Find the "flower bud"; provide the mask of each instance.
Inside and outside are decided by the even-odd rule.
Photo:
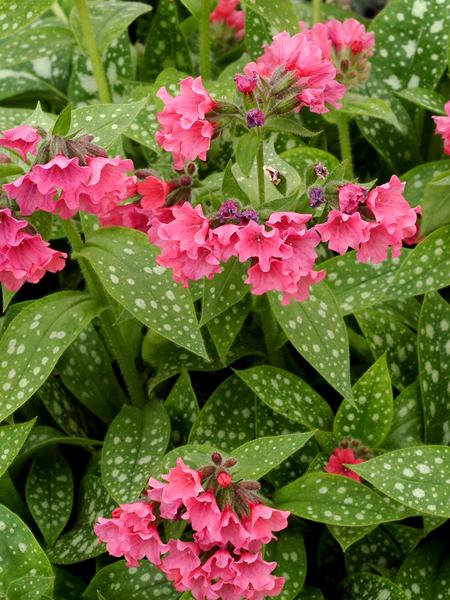
[[[313,208],[317,208],[322,205],[325,201],[325,197],[323,188],[319,187],[314,187],[310,189],[309,196],[310,206]]]
[[[314,171],[317,177],[322,178],[320,179],[325,179],[329,174],[328,170],[323,163],[320,162],[315,165]]]
[[[216,480],[220,487],[226,489],[224,488],[228,488],[231,484],[232,482],[232,478],[231,476],[228,472],[224,471],[220,471],[216,477]]]
[[[248,128],[262,127],[265,123],[265,116],[262,110],[256,108],[252,109],[247,113],[246,118]]]
[[[213,463],[219,466],[222,464],[222,457],[220,453],[219,452],[215,452],[211,454],[211,459]]]
[[[224,463],[224,467],[226,468],[230,468],[236,465],[238,461],[234,458],[230,457]]]
[[[256,89],[257,85],[257,79],[258,79],[256,75],[252,76],[243,75],[238,73],[234,78],[235,84],[238,91],[246,95],[250,94]]]

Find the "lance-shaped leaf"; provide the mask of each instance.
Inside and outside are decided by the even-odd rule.
[[[31,571],[37,577],[53,578],[52,569],[48,559],[31,532],[20,518],[4,506],[0,504],[0,540],[2,563],[2,569],[0,573],[0,594],[6,597],[8,589],[12,582],[29,575]],[[32,591],[34,586],[30,585],[27,591]]]
[[[218,274],[211,280],[205,280],[202,307],[201,325],[205,324],[215,317],[220,315],[243,299],[249,291],[249,287],[244,282],[247,276],[248,264],[241,263],[232,257],[224,266],[222,273]]]
[[[382,496],[356,481],[339,475],[333,475],[326,473],[309,473],[277,491],[274,496],[276,507],[285,510],[289,510],[294,514],[303,518],[333,525],[354,526],[367,526],[400,519],[410,516],[411,512],[403,506],[387,497]]]
[[[258,438],[234,449],[231,453],[232,457],[237,460],[237,464],[233,470],[234,475],[240,479],[259,479],[276,467],[305,445],[313,436],[313,432],[306,432],[304,433],[292,433],[292,434]]]
[[[375,598],[389,600],[408,600],[408,597],[402,589],[393,583],[387,578],[369,573],[358,573],[344,580],[340,586],[345,595],[346,600],[374,600]]]
[[[375,526],[357,527],[347,527],[332,525],[328,525],[328,529],[339,544],[344,552],[346,552],[350,546],[351,546],[359,540],[366,537],[373,530]]]
[[[24,444],[34,424],[34,420],[32,420],[27,422],[14,425],[9,425],[0,427],[0,477],[3,475],[13,461]]]
[[[50,596],[53,585],[54,579],[53,577],[46,577],[31,575],[22,577],[14,581],[9,585],[6,597],[10,600],[31,600],[36,599],[47,600]]]
[[[401,176],[401,181],[406,182],[406,186],[404,191],[404,195],[411,206],[416,206],[422,202],[424,191],[428,183],[442,174],[450,170],[450,160],[439,160],[418,165]]]
[[[333,414],[329,405],[320,395],[303,380],[290,372],[271,366],[264,365],[251,368],[244,371],[236,371],[237,375],[248,385],[257,396],[275,412],[285,416],[304,425],[309,428],[331,429],[333,418]]]
[[[353,544],[345,553],[345,562],[347,571],[350,575],[359,572],[371,572],[373,568],[380,572],[384,569],[388,570],[398,568],[403,559],[404,554],[399,546],[383,527],[379,526],[362,539]]]
[[[98,556],[106,551],[104,546],[100,543],[93,530],[93,526],[97,521],[99,516],[109,517],[115,505],[104,487],[100,478],[89,474],[84,477],[81,483],[79,509],[77,521],[73,528],[58,539],[53,547],[47,549],[47,556],[53,564],[74,564]]]
[[[285,30],[292,34],[298,33],[298,18],[291,0],[246,0],[245,5],[249,8],[253,10],[269,23],[271,27],[278,31],[283,31]]]
[[[247,294],[244,299],[236,304],[220,315],[215,317],[209,321],[207,326],[212,340],[222,363],[225,364],[227,360],[227,356],[241,329],[251,309],[252,303],[252,298],[250,294]]]
[[[445,445],[450,442],[450,425],[448,407],[448,395],[450,388],[450,340],[449,336],[450,324],[450,306],[438,293],[426,295],[421,311],[418,336],[420,385],[424,417],[425,440],[429,443],[441,443]]]
[[[447,171],[431,181],[427,184],[425,190],[421,204],[423,213],[420,225],[420,231],[423,236],[427,235],[442,226],[450,223],[450,171]]]
[[[335,418],[334,425],[334,432],[341,438],[347,436],[361,440],[372,448],[380,445],[387,435],[390,429],[393,416],[393,399],[391,383],[385,355],[383,355],[369,368],[353,387],[353,405],[345,399],[341,404]]]
[[[78,292],[59,292],[35,301],[20,312],[12,321],[0,341],[0,388],[1,392],[0,409],[0,422],[30,398],[50,374],[64,351],[87,325],[99,312],[99,306],[85,294]]]
[[[198,403],[191,381],[188,371],[184,367],[177,381],[171,390],[164,404],[164,406],[170,418],[171,432],[171,439],[175,446],[187,440],[188,434],[196,419],[199,413],[199,408]]]
[[[450,469],[450,448],[445,446],[425,446],[417,448],[406,448],[393,451],[374,458],[358,465],[352,465],[352,469],[372,484],[376,488],[391,498],[421,513],[444,517],[450,517],[450,486],[448,485]]]
[[[416,88],[412,89],[406,89],[395,93],[400,97],[415,105],[425,109],[431,112],[435,115],[445,115],[444,105],[446,100],[443,96],[434,90],[421,88]]]
[[[199,469],[207,465],[211,464],[211,454],[218,449],[214,446],[198,444],[188,444],[183,446],[179,446],[167,453],[159,463],[153,466],[151,475],[157,478],[161,478],[161,475],[167,473],[170,468],[175,467],[177,458],[181,457],[187,465],[194,469]]]
[[[388,436],[383,443],[383,447],[392,450],[405,447],[417,446],[423,444],[423,413],[419,383],[414,382],[397,396],[394,402],[394,409],[392,426]]]
[[[298,593],[302,590],[306,575],[307,559],[304,544],[303,537],[299,531],[295,530],[288,530],[278,534],[278,540],[273,542],[267,546],[265,554],[265,560],[270,561],[275,561],[277,566],[273,574],[277,576],[283,576],[286,580],[283,589],[278,597],[281,600],[291,600],[297,597]]]
[[[73,478],[71,468],[61,453],[56,448],[49,450],[44,450],[36,455],[27,478],[25,491],[28,505],[31,513],[46,541],[50,546],[54,543],[68,522],[72,510],[73,500]]]
[[[80,254],[89,260],[103,284],[112,297],[140,321],[164,337],[193,352],[207,358],[206,352],[197,321],[195,311],[189,291],[178,284],[174,283],[170,272],[156,265],[157,249],[150,244],[145,234],[131,229],[119,228],[105,228],[97,231],[90,237]]]
[[[349,352],[346,326],[341,315],[334,296],[324,284],[318,284],[311,289],[310,298],[303,302],[292,302],[287,306],[282,306],[280,294],[271,293],[269,297],[272,310],[283,331],[299,353],[340,393],[351,400],[352,395],[350,379]]]
[[[35,0],[31,3],[19,2],[16,0],[4,0],[1,7],[2,15],[2,25],[0,28],[0,38],[5,38],[16,33],[37,19],[42,14],[51,8],[52,0]]]
[[[155,400],[142,409],[130,406],[124,406],[111,424],[106,435],[103,448],[101,465],[103,482],[110,495],[119,503],[124,503],[132,501],[138,498],[148,479],[153,465],[162,458],[166,449],[170,435],[170,422],[167,414],[162,404]]]
[[[83,595],[84,600],[98,600],[98,593],[103,594],[109,600],[140,600],[144,598],[156,598],[161,596],[167,600],[175,600],[181,596],[175,590],[172,585],[160,571],[148,561],[143,561],[138,568],[130,568],[126,566],[125,561],[117,561],[97,571]]]
[[[289,164],[303,177],[305,171],[308,167],[312,167],[319,163],[322,163],[330,173],[339,166],[339,160],[333,155],[321,149],[308,146],[300,146],[285,151],[281,153],[281,157]]]
[[[255,60],[261,56],[264,43],[270,44],[272,38],[269,31],[269,23],[261,16],[253,10],[246,6],[246,19],[245,24],[246,34],[245,43],[247,52],[251,60]]]

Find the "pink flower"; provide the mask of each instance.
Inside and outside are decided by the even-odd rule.
[[[119,226],[135,229],[146,233],[148,229],[149,213],[143,209],[136,203],[129,203],[131,204],[117,205],[109,210],[98,215],[99,221],[102,227]]]
[[[223,23],[236,30],[235,37],[240,40],[245,34],[245,13],[242,11],[237,11],[236,9],[239,4],[239,0],[220,0],[214,10],[210,15],[210,23]]]
[[[349,464],[359,464],[365,461],[356,457],[352,449],[348,448],[335,448],[325,468],[325,470],[329,473],[341,475],[352,479],[359,482],[361,481],[360,476],[344,465]]]
[[[182,206],[174,206],[172,209],[173,220],[166,224],[162,224],[159,229],[159,235],[164,239],[178,243],[178,249],[186,253],[191,258],[196,258],[200,248],[205,247],[206,241],[210,228],[208,219],[204,216],[202,206],[192,207],[189,202],[185,202]]]
[[[10,208],[0,209],[0,250],[5,247],[18,245],[23,237],[23,234],[19,235],[19,232],[24,229],[28,225],[27,221],[15,219],[12,215]]]
[[[336,210],[331,210],[325,223],[316,225],[316,229],[320,234],[322,241],[328,242],[329,248],[341,254],[345,253],[349,247],[357,249],[360,244],[368,240],[369,234],[369,223],[362,220],[361,215],[356,212],[350,215]]]
[[[233,510],[227,506],[221,511],[217,522],[214,516],[213,526],[204,528],[194,534],[195,541],[198,542],[202,550],[209,550],[215,546],[225,548],[230,543],[237,551],[243,547],[248,537],[248,533],[244,527],[241,521]]]
[[[54,198],[55,193],[41,194],[39,191],[36,183],[31,178],[32,171],[29,172],[10,183],[2,186],[10,199],[15,199],[20,209],[21,214],[26,215],[30,215],[39,210],[54,213],[56,210],[56,202]]]
[[[273,228],[266,230],[264,226],[251,220],[247,225],[236,232],[239,240],[235,245],[235,249],[238,255],[240,262],[244,262],[250,258],[257,258],[259,266],[262,271],[268,271],[270,267],[271,258],[281,258],[286,254],[281,250],[282,240],[278,231]]]
[[[266,544],[276,538],[273,534],[274,531],[280,531],[286,528],[288,524],[288,518],[290,514],[288,511],[279,511],[261,503],[251,505],[249,516],[243,518],[243,524],[248,533],[247,539],[243,547],[253,552],[258,552],[262,544]]]
[[[237,233],[242,227],[234,224],[225,224],[211,230],[211,241],[214,255],[216,256],[219,261],[224,262],[228,261],[233,256],[237,256],[236,244],[239,240]]]
[[[263,560],[260,553],[243,553],[235,564],[238,573],[234,581],[235,584],[248,591],[245,597],[250,598],[264,598],[264,596],[275,596],[280,593],[285,583],[285,579],[281,577],[276,577],[271,574],[277,565],[276,562],[267,562]]]
[[[264,53],[255,63],[251,63],[245,67],[244,72],[251,77],[256,73],[268,78],[276,69],[283,67],[288,71],[294,72],[298,89],[298,99],[299,103],[295,110],[300,110],[302,106],[308,106],[312,112],[320,113],[328,112],[327,103],[337,108],[341,107],[340,101],[345,92],[345,88],[335,80],[336,70],[332,63],[320,46],[311,41],[305,33],[299,33],[291,37],[287,32],[282,32],[274,36],[272,43],[264,48]]]
[[[165,574],[168,579],[174,583],[174,586],[177,591],[188,591],[190,588],[190,579],[193,572],[200,564],[199,554],[200,550],[197,544],[192,542],[184,542],[178,539],[171,539],[167,545],[169,552],[161,561],[160,569]]]
[[[328,20],[325,24],[328,31],[328,36],[336,51],[340,51],[344,49],[349,49],[355,54],[365,53],[372,57],[375,44],[375,35],[371,32],[367,32],[363,24],[355,19],[351,18],[342,22],[332,19]]]
[[[339,187],[339,193],[338,191],[339,199],[339,206],[341,211],[350,214],[354,213],[358,208],[360,204],[364,203],[367,197],[367,190],[361,186],[349,183]]]
[[[370,191],[367,200],[367,205],[371,210],[378,222],[382,222],[386,226],[399,224],[403,225],[406,216],[408,225],[414,224],[416,220],[416,216],[414,212],[403,195],[405,184],[401,182],[397,176],[393,175],[388,183],[376,187]]]
[[[145,557],[157,566],[161,564],[161,554],[167,551],[168,546],[162,543],[155,524],[156,519],[153,511],[153,507],[150,503],[139,501],[129,504],[123,504],[113,511],[111,520],[100,517],[93,530],[101,542],[105,542],[109,553],[113,556],[125,558],[129,567],[139,567],[139,561]]]
[[[35,155],[37,150],[37,146],[42,139],[37,129],[27,125],[21,125],[1,132],[3,137],[0,138],[0,147],[9,148],[19,154],[24,161],[27,161],[27,157],[28,153]]]
[[[288,305],[293,300],[302,302],[309,298],[310,290],[311,286],[321,282],[325,279],[326,273],[325,269],[320,271],[312,271],[309,273],[300,277],[295,283],[295,290],[292,286],[288,290],[284,290],[282,301],[282,305]]]
[[[186,511],[182,518],[190,521],[192,527],[195,532],[200,533],[204,531],[213,539],[218,539],[219,535],[219,529],[221,513],[214,496],[213,492],[209,491],[194,497],[189,498],[185,501]]]
[[[450,155],[450,99],[445,105],[445,111],[447,114],[447,116],[434,116],[432,117],[436,125],[436,133],[442,136],[444,144],[444,152]]]
[[[137,192],[142,196],[141,201],[141,206],[146,209],[154,210],[163,207],[167,197],[172,188],[169,183],[152,175],[145,178],[144,180],[137,183]]]
[[[364,263],[370,262],[374,264],[382,262],[388,258],[389,248],[392,247],[392,255],[394,258],[400,256],[402,247],[402,239],[399,233],[392,232],[382,223],[370,223],[368,231],[369,235],[368,239],[360,245],[357,251],[357,261]]]
[[[202,84],[201,76],[195,79],[188,77],[180,82],[181,93],[173,98],[163,86],[156,94],[165,104],[164,110],[157,115],[161,128],[156,134],[157,143],[173,155],[175,169],[182,170],[185,160],[194,160],[198,157],[202,160],[206,160],[206,154],[209,149],[214,130],[214,124],[205,118],[207,113],[213,109],[214,102]]]
[[[257,76],[252,76],[237,74],[234,78],[235,84],[238,91],[246,95],[250,94],[256,89],[257,85]]]

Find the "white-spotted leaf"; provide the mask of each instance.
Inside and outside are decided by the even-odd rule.
[[[424,192],[428,183],[442,174],[450,170],[450,160],[441,160],[437,161],[424,163],[413,168],[401,176],[401,181],[407,183],[403,194],[411,206],[416,206],[422,202]]]
[[[306,575],[307,559],[303,538],[300,532],[296,530],[289,530],[279,533],[277,536],[278,540],[274,541],[266,547],[265,556],[265,560],[270,561],[274,561],[278,564],[273,574],[284,577],[286,581],[281,592],[277,597],[281,600],[291,600],[297,597],[298,593],[302,590]]]
[[[383,443],[383,447],[392,450],[405,447],[417,446],[423,444],[423,413],[419,382],[414,382],[400,393],[396,398],[394,402],[393,422],[389,434]]]
[[[224,265],[222,273],[218,274],[211,280],[205,280],[202,307],[202,311],[201,324],[204,325],[212,319],[218,316],[242,300],[249,291],[249,287],[243,283],[247,276],[248,265],[240,262],[233,258]]]
[[[12,582],[8,588],[6,597],[10,600],[47,600],[49,596],[45,594],[50,594],[53,586],[54,578],[31,575],[30,577],[26,575]]]
[[[291,0],[245,0],[245,6],[253,10],[268,22],[268,23],[276,32],[285,30],[292,34],[299,33],[298,18]]]
[[[171,439],[175,446],[183,443],[187,440],[188,434],[196,419],[199,412],[199,408],[196,396],[194,392],[189,374],[186,369],[182,369],[181,374],[172,388],[164,404],[164,406],[170,418],[171,434]]]
[[[361,539],[366,537],[373,530],[375,526],[357,527],[346,527],[334,525],[328,525],[328,529],[339,544],[344,552],[351,546]]]
[[[340,586],[345,595],[345,600],[408,600],[408,596],[403,592],[401,588],[396,585],[386,578],[381,576],[369,573],[358,573],[344,580]]]
[[[221,314],[210,320],[207,325],[210,335],[222,363],[226,364],[227,356],[243,325],[251,309],[252,301],[251,294],[247,294],[242,300]]]
[[[2,0],[1,13],[0,38],[5,38],[13,35],[40,17],[44,13],[51,8],[52,0],[33,0],[33,2],[18,2],[18,0]]]
[[[155,400],[142,409],[125,405],[110,426],[106,435],[102,451],[101,465],[103,482],[110,495],[119,503],[124,503],[132,501],[138,498],[148,479],[153,465],[161,459],[167,447],[170,435],[170,422],[167,414],[163,406],[159,401]]]
[[[0,476],[3,475],[15,458],[24,444],[34,424],[34,420],[32,420],[27,422],[14,425],[6,425],[0,427]]]
[[[78,292],[59,292],[35,301],[20,312],[12,321],[0,341],[0,388],[1,392],[0,409],[0,422],[30,398],[50,374],[64,351],[87,325],[99,313],[99,307],[88,295]]]

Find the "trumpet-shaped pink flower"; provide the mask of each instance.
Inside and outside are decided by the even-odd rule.
[[[143,180],[137,183],[137,192],[142,196],[141,201],[141,206],[146,209],[154,210],[164,206],[167,196],[172,188],[169,183],[152,175],[147,177]]]
[[[21,214],[26,215],[30,215],[39,210],[52,213],[56,212],[56,204],[54,192],[43,194],[39,191],[36,183],[31,179],[31,171],[12,182],[4,185],[3,188],[10,199],[15,199],[20,209]]]
[[[356,211],[360,205],[366,201],[367,195],[367,190],[361,186],[349,183],[340,187],[338,192],[339,200],[339,206],[341,211],[350,214]]]
[[[28,225],[27,221],[17,219],[13,217],[10,208],[0,209],[0,249],[11,246],[17,246],[23,237],[23,234],[18,234]]]
[[[156,519],[153,511],[153,507],[150,503],[139,501],[129,504],[123,504],[112,512],[112,518],[108,519],[101,517],[94,526],[94,530],[99,540],[106,543],[107,549],[112,556],[124,557],[129,567],[139,567],[139,561],[145,557],[156,565],[161,565],[161,554],[167,551],[168,546],[162,543],[155,523]]]
[[[158,120],[161,127],[156,134],[157,143],[173,155],[174,167],[178,170],[182,169],[186,160],[194,160],[198,158],[205,161],[214,131],[214,124],[207,120],[206,114],[214,108],[214,102],[204,87],[200,76],[195,79],[188,77],[180,82],[180,94],[173,98],[163,86],[156,94],[165,104],[163,111],[158,113]]]
[[[235,580],[235,584],[248,591],[247,598],[262,598],[265,596],[275,596],[280,593],[285,581],[285,578],[273,576],[272,572],[277,566],[276,562],[270,562],[264,561],[260,553],[243,553],[235,564],[238,573]]]
[[[192,542],[185,542],[178,540],[170,540],[167,545],[169,550],[168,554],[162,559],[160,568],[169,580],[173,582],[174,586],[177,591],[188,591],[190,588],[190,579],[193,572],[200,566],[201,562],[199,556],[200,550],[197,544]]]
[[[450,155],[450,99],[445,105],[446,116],[432,116],[436,126],[435,134],[441,135],[443,140],[444,146],[444,152]]]
[[[185,501],[186,511],[182,518],[189,521],[194,531],[200,533],[205,529],[210,538],[218,539],[219,535],[219,529],[221,513],[214,496],[213,492],[209,491],[188,499]]]
[[[360,476],[345,465],[348,464],[359,464],[365,461],[364,460],[356,457],[352,449],[348,448],[335,448],[325,468],[325,470],[329,473],[341,475],[352,479],[359,482],[361,481]]]
[[[295,110],[300,110],[302,106],[308,106],[312,112],[321,113],[328,112],[327,103],[339,109],[341,105],[340,101],[345,93],[345,87],[336,81],[336,70],[331,61],[324,53],[320,46],[310,40],[304,32],[291,36],[286,32],[282,32],[274,36],[272,43],[264,47],[264,53],[255,63],[251,63],[245,67],[244,72],[251,77],[256,73],[268,78],[276,70],[282,67],[295,73],[298,90],[298,105]]]
[[[286,528],[288,524],[288,518],[290,514],[288,511],[279,511],[261,503],[251,505],[250,510],[250,515],[244,517],[243,524],[248,533],[248,537],[243,547],[252,552],[257,552],[261,549],[261,545],[269,543],[271,540],[276,538],[273,534],[274,531],[280,531]]]
[[[392,256],[395,258],[400,256],[402,248],[402,237],[398,233],[392,232],[382,223],[370,223],[368,231],[369,235],[368,239],[361,244],[357,250],[357,261],[364,263],[370,262],[376,264],[384,261],[388,258],[389,250],[392,247]]]
[[[282,239],[278,231],[274,227],[267,231],[264,225],[260,225],[251,220],[247,225],[236,232],[239,240],[235,245],[235,249],[238,255],[240,262],[244,262],[250,258],[257,258],[260,267],[262,271],[267,271],[270,267],[271,258],[282,258],[286,253],[281,249],[282,243]]]
[[[396,225],[403,225],[408,226],[415,223],[416,217],[415,211],[412,209],[403,195],[405,184],[401,182],[397,176],[393,175],[388,183],[377,186],[369,193],[367,200],[367,205],[374,215],[377,222],[382,222],[385,226]]]
[[[366,31],[364,25],[355,19],[351,18],[342,22],[335,19],[328,20],[325,24],[328,32],[328,36],[335,50],[339,52],[344,49],[349,49],[352,53],[357,54],[365,53],[368,56],[372,56],[375,44],[375,37],[374,33]]]
[[[113,206],[110,210],[101,213],[97,215],[100,223],[102,227],[119,226],[135,229],[146,233],[148,229],[148,225],[150,216],[149,211],[144,210],[139,204],[131,203],[130,204],[118,205]]]
[[[210,15],[210,23],[223,23],[235,30],[235,38],[240,39],[245,35],[245,12],[236,10],[240,0],[219,0],[217,5]]]
[[[211,240],[214,254],[220,262],[227,262],[232,256],[237,256],[236,244],[239,240],[237,233],[242,227],[234,224],[225,224],[211,230]]]
[[[39,143],[42,139],[37,129],[27,125],[22,125],[1,132],[2,136],[0,139],[0,147],[11,149],[18,153],[24,161],[27,161],[27,155],[30,154],[35,155]]]
[[[369,236],[369,223],[362,220],[361,215],[356,212],[350,215],[336,210],[331,210],[325,223],[316,225],[316,229],[320,234],[322,241],[328,242],[329,248],[341,254],[345,253],[349,247],[357,249],[364,242],[368,240]]]

